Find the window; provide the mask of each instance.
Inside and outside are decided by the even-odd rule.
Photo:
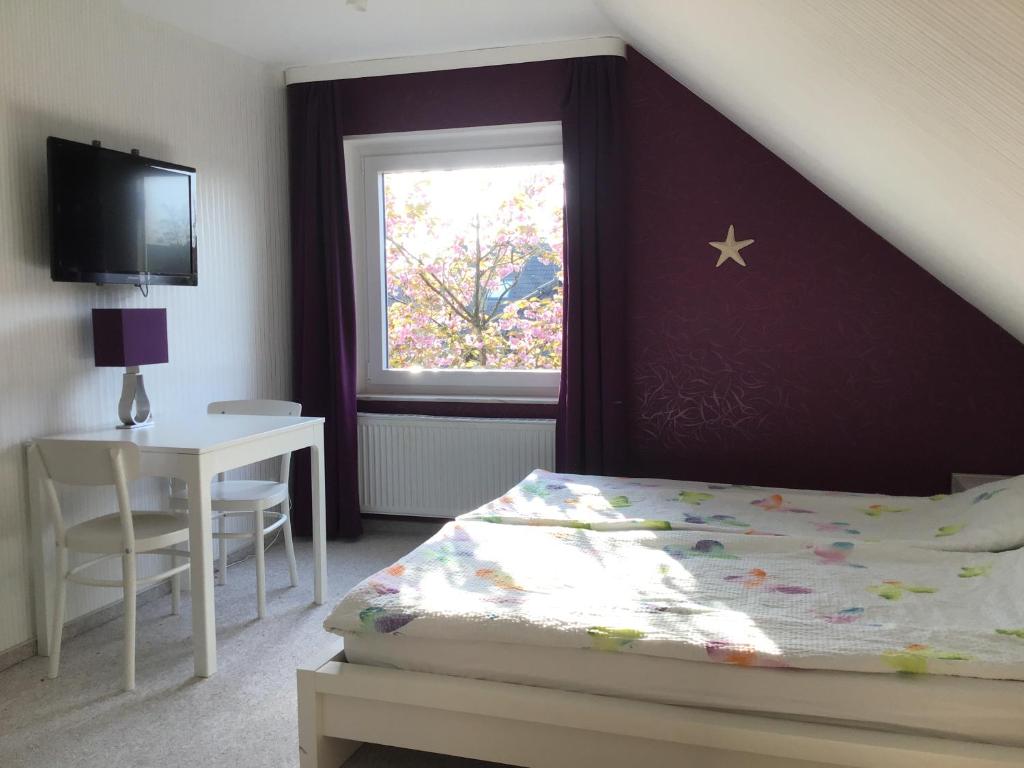
[[[562,338],[562,269],[564,186],[558,123],[347,138],[346,156],[360,323],[360,393],[364,395],[455,396],[466,398],[551,398],[557,396]]]

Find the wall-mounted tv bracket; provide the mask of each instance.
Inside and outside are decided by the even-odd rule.
[[[137,148],[132,148],[129,153],[134,156],[140,156],[140,150]],[[102,147],[101,140],[92,140],[91,145],[98,148]]]

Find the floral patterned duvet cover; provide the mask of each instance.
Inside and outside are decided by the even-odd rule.
[[[755,487],[708,483],[561,474],[536,469],[505,495],[457,519],[509,524],[563,526],[608,531],[638,529],[661,530],[692,530],[715,533],[826,538],[855,542],[901,541],[914,547],[960,551],[1000,551],[1024,546],[1024,476],[996,482],[958,494],[927,497],[903,497]]]
[[[836,519],[837,530],[812,528],[818,538],[746,535],[741,525],[721,524],[714,530],[636,530],[598,531],[560,525],[501,525],[466,519],[447,524],[439,533],[398,562],[363,581],[332,611],[324,626],[333,633],[394,634],[436,639],[524,644],[762,667],[940,675],[1024,680],[1024,552],[952,552],[863,541],[872,533],[851,534],[857,506],[823,513],[820,522]],[[800,517],[807,513],[764,510],[749,527],[764,528],[769,515]],[[626,486],[613,488],[608,500],[637,493]],[[711,514],[705,499],[688,514]],[[737,495],[733,505],[759,508]],[[543,483],[569,483],[547,474]],[[812,504],[784,495],[784,503]],[[713,514],[733,514],[717,505]],[[876,501],[864,496],[866,510]],[[580,487],[567,491],[583,497]],[[860,503],[846,496],[842,504]]]

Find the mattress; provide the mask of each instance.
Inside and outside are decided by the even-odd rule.
[[[639,655],[735,666],[897,674],[934,675],[1024,681],[1024,602],[1019,597],[1024,578],[1024,552],[958,553],[889,545],[716,534],[714,540],[694,531],[596,531],[555,527],[531,527],[456,520],[393,565],[373,575],[352,589],[325,620],[325,628],[336,633],[373,633],[465,642],[501,642],[543,647],[598,650],[607,655]]]
[[[759,669],[567,648],[548,648],[502,643],[480,643],[349,632],[344,634],[346,659],[352,663],[622,697],[631,699],[882,730],[944,736],[1011,746],[1024,746],[1024,683],[1011,681],[800,670]]]
[[[1001,480],[956,494],[925,497],[891,496],[650,479],[577,475],[536,470],[499,498],[457,519],[516,525],[562,526],[605,531],[644,529],[655,530],[691,530],[721,533],[839,539],[859,542],[900,541],[914,547],[955,551],[1004,551],[1024,545],[1024,476]]]

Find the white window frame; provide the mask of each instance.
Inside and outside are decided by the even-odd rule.
[[[426,370],[420,371],[394,370],[386,368],[386,311],[382,215],[383,197],[381,174],[390,171],[432,170],[555,162],[563,161],[560,122],[537,123],[345,137],[344,146],[356,292],[357,323],[359,328],[357,348],[359,396],[364,398],[445,399],[489,401],[550,402],[557,400],[560,371]]]

